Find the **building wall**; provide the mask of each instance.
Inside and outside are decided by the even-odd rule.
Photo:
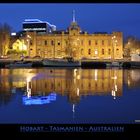
[[[111,34],[87,34],[86,32],[82,34],[80,34],[80,29],[78,26],[77,29],[75,29],[69,28],[69,32],[70,33],[66,34],[63,32],[60,34],[44,34],[40,35],[35,32],[26,32],[28,33],[26,34],[31,36],[30,41],[30,46],[29,53],[32,57],[38,55],[44,58],[56,58],[65,57],[69,55],[70,55],[76,59],[86,58],[91,59],[89,58],[96,59],[121,59],[123,56],[123,37],[122,32],[114,32]]]

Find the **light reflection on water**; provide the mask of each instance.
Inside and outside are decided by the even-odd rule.
[[[31,69],[21,69],[0,69],[0,110],[2,114],[0,118],[0,123],[30,123],[28,122],[37,123],[134,123],[134,120],[140,119],[140,112],[134,109],[140,106],[139,100],[140,98],[139,92],[140,78],[139,76],[140,70],[136,69],[131,70],[115,69],[58,69],[51,68]]]

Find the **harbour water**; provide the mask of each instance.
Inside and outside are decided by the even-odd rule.
[[[74,124],[79,123],[124,123],[131,124],[140,123],[140,113],[139,109],[140,105],[140,69],[115,69],[117,68],[109,69],[85,69],[77,68],[79,69],[67,68],[28,68],[24,69],[22,68],[18,68],[8,69],[4,68],[0,70],[0,124],[17,124],[24,123],[31,124],[29,123],[37,124],[44,123],[42,124],[55,123],[70,123]]]

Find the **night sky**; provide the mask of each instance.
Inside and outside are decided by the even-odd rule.
[[[40,20],[49,22],[52,24],[56,25],[56,26],[58,30],[65,29],[69,26],[71,21],[72,21],[72,11],[75,10],[76,16],[76,20],[83,31],[86,31],[90,33],[97,32],[106,32],[110,33],[113,31],[121,31],[124,33],[124,37],[130,36],[134,36],[139,39],[140,39],[140,4],[108,4],[99,4],[91,3],[89,4],[83,3],[75,4],[77,3],[71,4],[67,3],[67,4],[58,3],[54,4],[44,3],[41,4],[37,3],[26,4],[22,3],[18,4],[10,3],[12,4],[2,4],[1,2],[0,7],[0,23],[4,23],[5,22],[9,24],[13,29],[13,31],[18,31],[22,29],[22,22],[26,19],[31,18],[35,18],[40,19]]]

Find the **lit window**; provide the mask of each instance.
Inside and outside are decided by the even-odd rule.
[[[96,51],[95,49],[95,55],[99,54],[98,53],[97,49]]]

